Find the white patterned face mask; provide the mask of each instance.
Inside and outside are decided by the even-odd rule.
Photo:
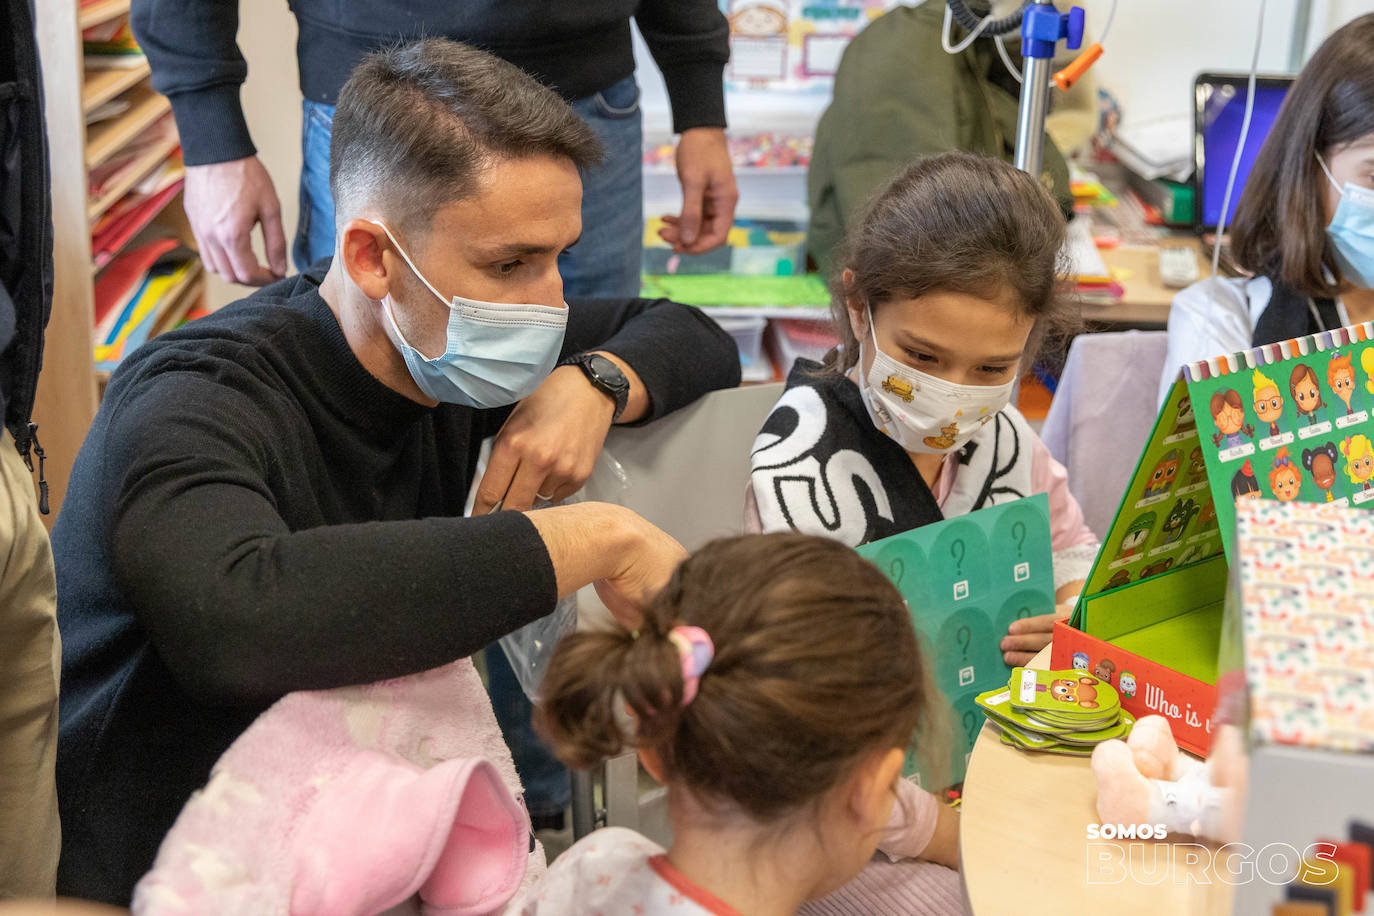
[[[911,453],[948,454],[961,448],[1011,400],[1015,379],[1002,385],[982,386],[959,385],[918,371],[887,355],[878,348],[871,309],[867,315],[874,358],[860,392],[874,424]]]

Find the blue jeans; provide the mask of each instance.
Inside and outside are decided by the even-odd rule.
[[[639,292],[643,228],[642,151],[642,122],[637,84],[633,75],[592,96],[572,102],[572,106],[602,141],[606,155],[601,165],[583,172],[582,239],[559,259],[565,298],[632,297]],[[303,103],[302,164],[299,217],[292,259],[301,271],[316,260],[333,254],[335,238],[333,205],[329,185],[329,151],[334,107],[308,100]]]

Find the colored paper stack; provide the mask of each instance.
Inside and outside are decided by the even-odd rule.
[[[1026,750],[1089,757],[1097,743],[1111,739],[1127,737],[1135,718],[1121,709],[1118,694],[1111,686],[1081,670],[1051,671],[1019,667],[1014,669],[1007,686],[984,692],[975,700],[1000,732],[1002,743]]]

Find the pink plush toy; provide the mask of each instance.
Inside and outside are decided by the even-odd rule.
[[[1098,789],[1097,811],[1101,823],[1126,824],[1164,824],[1170,833],[1180,833],[1227,842],[1240,839],[1246,774],[1244,753],[1238,729],[1223,725],[1214,739],[1212,753],[1206,764],[1178,751],[1166,718],[1155,715],[1138,719],[1127,741],[1113,740],[1098,744],[1091,758]]]

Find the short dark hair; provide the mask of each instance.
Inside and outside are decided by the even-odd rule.
[[[915,161],[903,169],[871,199],[837,251],[831,282],[832,316],[841,347],[827,361],[827,368],[844,373],[858,362],[858,346],[848,316],[848,297],[856,294],[876,311],[881,304],[901,298],[918,298],[931,292],[951,292],[989,298],[1011,292],[1022,314],[1035,321],[1027,352],[1029,363],[1049,336],[1066,337],[1078,328],[1078,303],[1068,295],[1059,278],[1068,271],[1062,254],[1066,233],[1065,220],[1051,193],[1033,177],[1000,159],[963,152],[948,152]],[[853,286],[845,286],[844,269],[852,270]]]
[[[1316,158],[1374,131],[1374,13],[1353,19],[1326,39],[1302,70],[1288,92],[1277,117],[1255,161],[1238,204],[1231,230],[1235,264],[1250,274],[1269,276],[1311,297],[1334,297],[1343,285],[1340,271],[1327,247],[1324,203],[1327,180]]]
[[[351,203],[384,198],[395,218],[413,228],[426,229],[436,208],[471,194],[476,176],[495,160],[545,155],[566,158],[581,170],[600,162],[602,147],[589,126],[555,93],[518,68],[486,52],[447,39],[431,38],[383,49],[365,57],[341,89],[333,122],[330,155],[330,188],[341,219]]]

